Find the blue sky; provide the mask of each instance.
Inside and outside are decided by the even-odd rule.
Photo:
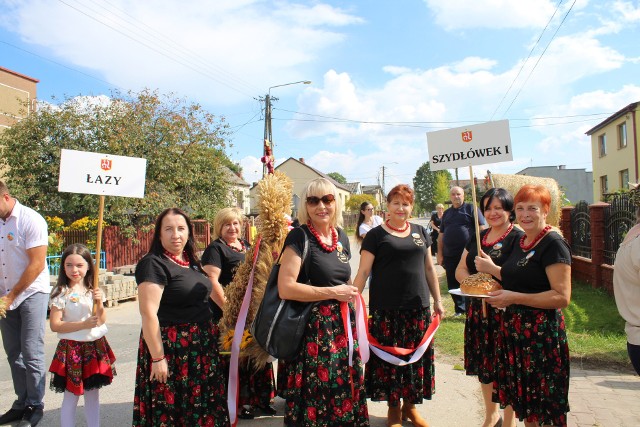
[[[307,163],[325,172],[339,171],[349,180],[374,185],[385,165],[387,186],[411,181],[417,168],[428,159],[426,132],[509,118],[514,161],[474,167],[475,176],[483,176],[487,168],[494,173],[514,173],[528,166],[560,165],[591,170],[590,138],[584,132],[616,111],[640,98],[640,1],[456,0],[363,0],[359,1],[157,0],[152,2],[128,0],[87,1],[83,0],[0,0],[0,66],[40,79],[38,97],[49,102],[52,96],[109,94],[112,88],[136,91],[146,87],[185,96],[227,120],[233,130],[228,155],[243,166],[246,179],[251,182],[261,174],[262,104],[256,100],[272,86],[308,79],[314,83],[273,88],[273,131],[277,161],[303,157]],[[468,176],[467,170],[460,170],[460,178]]]

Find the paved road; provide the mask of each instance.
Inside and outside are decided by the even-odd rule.
[[[573,366],[571,374],[569,427],[635,427],[640,426],[640,382],[637,376],[618,372],[583,370]],[[125,302],[108,310],[109,340],[116,354],[118,374],[113,384],[101,390],[102,426],[131,426],[137,345],[140,327],[140,318],[136,302]],[[479,426],[482,422],[482,404],[477,380],[456,369],[442,358],[437,356],[436,369],[436,393],[433,399],[419,406],[420,411],[432,427],[462,427]],[[8,367],[5,358],[0,356],[0,414],[9,408],[14,395]],[[59,409],[61,405],[61,395],[48,390],[45,396],[45,415],[41,425],[59,427]],[[386,407],[384,403],[369,402],[371,427],[381,427],[386,425]],[[261,417],[251,421],[240,420],[239,425],[282,426],[282,416],[270,417]],[[51,360],[57,341],[56,335],[48,331],[46,337],[47,362]],[[77,426],[85,426],[82,408],[78,408]],[[358,261],[357,248],[354,243],[353,275],[356,271]],[[278,411],[282,415],[284,401],[277,399],[276,404]],[[412,425],[406,421],[405,426]]]

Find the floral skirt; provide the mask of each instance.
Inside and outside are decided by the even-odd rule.
[[[422,357],[415,363],[403,366],[396,366],[384,361],[372,353],[366,367],[366,387],[368,397],[375,401],[388,401],[391,406],[397,406],[401,399],[414,404],[422,403],[424,399],[430,400],[435,391],[434,345],[433,341]],[[429,307],[405,310],[370,310],[371,317],[368,324],[370,334],[377,339],[381,345],[398,347],[410,349],[416,348],[423,337],[431,322],[431,313]]]
[[[114,364],[116,359],[105,337],[101,337],[95,341],[83,342],[65,339],[61,339],[55,351],[54,357],[49,369],[52,374],[50,382],[50,389],[57,392],[68,391],[76,395],[83,395],[85,390],[96,389],[111,383],[116,373]]]
[[[568,345],[565,330],[564,317],[561,310],[529,309],[509,306],[504,314],[496,350],[496,377],[493,400],[500,403],[501,407],[512,405],[517,417],[521,420],[559,426],[567,426],[566,414],[569,410],[568,398],[570,366]]]
[[[468,304],[464,335],[464,365],[467,375],[478,376],[479,381],[484,384],[489,384],[493,382],[495,378],[494,359],[495,353],[496,337],[499,333],[503,311],[495,308],[488,304],[486,306],[486,318],[482,313],[482,299],[478,298],[470,298],[470,303]]]
[[[230,426],[227,404],[225,376],[218,349],[219,331],[217,325],[211,322],[193,323],[160,327],[165,357],[168,363],[169,373],[167,383],[161,383],[150,380],[151,358],[148,348],[141,334],[139,344],[133,412],[133,426],[216,426]]]
[[[250,363],[241,361],[239,368],[239,384],[240,392],[239,405],[248,405],[265,407],[271,404],[275,396],[275,379],[272,362],[262,369],[256,372],[251,366]]]
[[[348,356],[348,341],[338,301],[333,300],[318,303],[312,310],[303,339],[301,353],[294,359],[279,362],[278,377],[279,395],[286,399],[284,426],[320,426],[327,427],[352,426],[356,427],[369,426],[368,413],[364,384],[363,365],[358,350],[358,342],[354,339],[353,367],[349,367]],[[352,336],[356,337],[355,320],[355,310],[350,306]]]

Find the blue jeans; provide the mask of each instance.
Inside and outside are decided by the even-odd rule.
[[[45,390],[46,374],[44,342],[47,307],[49,299],[49,294],[43,293],[36,293],[31,296],[21,303],[16,309],[7,311],[7,317],[0,320],[0,329],[2,336],[3,344],[8,360],[11,371],[14,388],[17,397],[11,408],[21,410],[27,406],[44,407],[43,399]]]

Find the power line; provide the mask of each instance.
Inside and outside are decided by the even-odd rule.
[[[81,14],[118,33],[151,50],[170,60],[188,68],[237,92],[247,96],[252,97],[251,95],[239,88],[229,82],[225,82],[224,80],[213,75],[206,70],[199,69],[198,66],[177,58],[170,53],[168,53],[161,48],[156,47],[147,42],[141,40],[126,33],[126,32],[106,23],[86,12],[62,0],[58,0],[58,1]],[[102,15],[98,14],[98,16],[105,17]],[[95,13],[95,9],[91,11]]]
[[[510,109],[515,102],[531,76],[552,42],[568,16],[575,4],[577,0],[574,0],[572,4],[565,15],[554,33],[546,46],[531,70],[527,77],[520,88],[507,108],[503,114],[503,117]]]
[[[490,120],[491,121],[500,107],[513,86],[520,75],[524,67],[528,61],[536,47],[537,47],[541,39],[549,25],[552,21],[558,11],[561,4],[562,4],[563,0],[560,0],[557,5],[552,15],[548,21],[534,45],[531,49],[527,57],[521,66],[517,74],[512,81],[507,90],[500,101],[498,105],[492,114]]]
[[[68,66],[35,53],[2,40],[0,42],[9,46],[15,49],[19,50],[36,57],[59,66],[83,75],[90,78],[104,83],[109,86],[117,88],[125,92],[125,89],[87,73],[74,68]]]

